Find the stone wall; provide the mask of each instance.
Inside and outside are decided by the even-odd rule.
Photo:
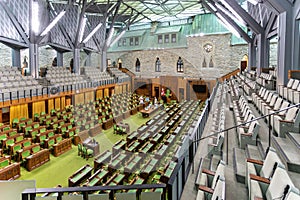
[[[219,34],[217,35],[211,35],[192,37],[187,37],[187,48],[169,49],[149,50],[125,52],[111,53],[108,54],[108,58],[117,62],[118,58],[121,58],[123,67],[125,67],[134,72],[142,77],[151,77],[168,75],[172,75],[197,78],[214,79],[226,74],[240,67],[240,62],[245,54],[248,54],[248,45],[230,45],[231,34]],[[184,73],[177,73],[176,64],[179,56],[183,59],[184,65]],[[155,72],[155,65],[156,57],[159,57],[161,61],[161,72]],[[135,72],[135,64],[136,58],[139,58],[141,63],[141,72]]]
[[[245,54],[247,54],[248,46],[246,45],[231,45],[230,41],[231,37],[231,34],[214,34],[216,35],[211,35],[192,37],[187,37],[187,48],[168,49],[150,50],[136,51],[112,53],[108,53],[107,58],[117,62],[118,58],[121,58],[122,62],[122,66],[129,69],[142,77],[153,77],[165,75],[179,76],[208,79],[214,79],[226,74],[240,67],[240,62]],[[48,47],[39,47],[39,66],[43,67],[44,66],[51,65],[53,59],[56,55],[56,51]],[[3,44],[0,44],[0,66],[11,65],[11,49]],[[97,53],[92,53],[91,58],[91,65],[93,66],[100,67],[101,59],[101,55]],[[184,65],[184,73],[177,73],[176,64],[179,56],[183,59]],[[68,67],[73,54],[70,52],[64,54],[64,66]],[[161,72],[155,72],[155,63],[156,57],[159,57],[161,61]],[[139,58],[141,63],[141,72],[135,72],[135,64],[136,58]],[[81,66],[84,66],[87,55],[85,52],[81,52]],[[25,55],[28,57],[28,49],[26,49],[21,51],[21,64]],[[271,53],[272,57],[276,57],[276,53]],[[271,58],[273,64],[275,60]]]

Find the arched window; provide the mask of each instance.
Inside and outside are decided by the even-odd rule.
[[[161,63],[159,59],[159,57],[157,57],[155,64],[155,70],[156,72],[160,72],[161,70],[160,69]]]
[[[182,61],[181,57],[179,57],[177,63],[177,72],[181,72],[182,74],[183,70],[183,59]]]
[[[136,60],[135,66],[136,68],[136,72],[140,72],[140,61],[138,57]]]
[[[214,67],[214,62],[213,64],[212,56],[211,56],[209,64],[209,67],[212,68]]]
[[[205,58],[204,59],[202,65],[203,68],[206,68],[207,66]]]

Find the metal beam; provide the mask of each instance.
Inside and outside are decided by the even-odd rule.
[[[251,43],[253,42],[252,40],[245,31],[241,29],[241,27],[237,25],[234,21],[221,10],[216,7],[214,2],[211,0],[207,0],[208,2],[214,6],[217,10],[217,12],[221,14],[227,21],[230,25],[234,27],[234,28],[241,36],[247,43]],[[204,1],[202,1],[202,3],[209,11],[215,14],[217,13]]]
[[[266,35],[268,35],[272,30],[273,26],[276,21],[277,17],[277,15],[273,13],[271,13],[271,17],[270,15],[267,25],[265,29]]]
[[[83,1],[80,14],[79,21],[77,28],[75,39],[74,44],[75,48],[78,48],[80,43],[81,43],[81,41],[77,41],[79,40],[79,36],[82,28],[83,28],[85,27],[82,27],[83,21],[84,16],[87,5],[87,0],[83,0]],[[74,63],[75,65],[75,62]]]
[[[11,11],[10,9],[4,1],[0,1],[0,4],[3,8],[9,17],[14,26],[20,35],[27,45],[28,47],[30,43],[28,37],[25,32],[25,31],[22,26],[17,20],[15,16]]]
[[[28,46],[28,45],[24,43],[14,40],[12,40],[12,39],[1,36],[0,37],[0,42],[12,48],[24,49],[29,47]]]
[[[291,2],[287,1],[277,0],[263,0],[262,2],[270,6],[274,9],[279,13],[282,13],[286,11],[292,7],[292,6]]]
[[[65,29],[65,28],[59,20],[58,25],[58,26],[65,38],[67,42],[72,49],[74,48],[74,45],[69,35]],[[50,7],[50,15],[51,13],[54,18],[56,17],[55,12],[56,11],[52,9],[52,6],[48,6]],[[66,10],[67,13],[67,11],[70,7],[71,6],[73,5],[69,4]]]
[[[232,8],[233,9],[237,12],[255,33],[258,34],[264,33],[264,31],[262,27],[251,17],[253,16],[251,16],[238,4],[236,0],[226,0],[226,1]]]

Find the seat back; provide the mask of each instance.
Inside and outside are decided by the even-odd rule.
[[[287,110],[286,116],[285,114],[285,120],[288,121],[292,121],[296,120],[296,116],[298,119],[298,113],[299,109],[296,107],[292,107],[294,108],[289,108],[291,109]]]
[[[299,189],[293,187],[289,187],[291,188],[289,189],[285,199],[288,200],[296,200],[300,199],[300,194]],[[283,197],[282,199],[284,199]]]
[[[225,162],[222,160],[221,159],[216,170],[212,183],[211,188],[214,189],[219,178],[220,180],[220,177],[225,177]]]
[[[284,109],[288,107],[290,105],[288,101],[283,101],[282,106],[281,104],[280,110]],[[286,115],[284,114],[288,111],[286,110],[284,110],[278,113],[280,115]]]
[[[211,200],[224,200],[225,198],[225,179],[221,177],[220,177],[217,182],[216,185],[215,189],[214,190],[212,195]]]
[[[269,104],[270,106],[274,106],[275,103],[278,97],[278,96],[273,94]]]
[[[289,79],[288,83],[287,84],[287,88],[291,88],[293,84],[295,79]]]
[[[296,90],[299,84],[299,80],[297,79],[295,79],[291,88],[291,89]]]
[[[295,187],[293,183],[288,174],[287,170],[282,165],[278,164],[272,179],[271,178],[270,184],[266,192],[266,197],[268,200],[272,200],[277,198],[283,196],[285,192],[286,189],[287,191],[287,187]]]
[[[283,99],[280,97],[278,97],[274,106],[274,110],[278,110],[280,107],[282,103]]]
[[[283,165],[281,161],[281,160],[277,154],[275,149],[271,147],[270,147],[265,159],[265,160],[260,172],[260,176],[267,178],[271,178],[273,176],[275,168],[274,169],[274,165],[276,168],[278,164]]]

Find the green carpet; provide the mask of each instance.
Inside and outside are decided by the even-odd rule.
[[[78,155],[77,146],[73,146],[71,150],[63,154],[58,157],[51,156],[49,162],[35,169],[31,172],[28,172],[25,168],[21,167],[21,176],[18,180],[36,180],[36,186],[39,188],[49,188],[57,186],[59,184],[64,187],[68,186],[68,177],[83,166],[87,164],[91,165],[93,168],[93,158],[89,158],[88,161],[79,156]],[[119,135],[113,134],[113,128],[109,128],[111,129],[101,131],[103,132],[93,138],[99,143],[100,147],[100,153],[111,149],[114,144],[121,139],[126,138],[126,135]],[[122,122],[130,124],[130,132],[136,131],[135,130],[151,118],[143,118],[139,112],[138,114],[131,116]]]

